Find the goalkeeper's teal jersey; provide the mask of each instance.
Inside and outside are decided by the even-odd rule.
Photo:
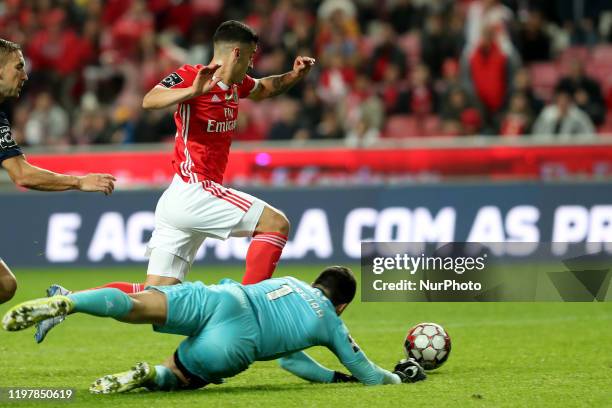
[[[332,303],[317,289],[292,277],[284,277],[267,280],[257,284],[242,287],[251,302],[256,314],[262,333],[258,359],[274,359],[280,356],[317,345],[328,345],[337,342],[336,336],[341,337],[344,344],[351,348],[347,330],[338,316]]]
[[[318,364],[301,351],[313,346],[327,346],[351,372],[356,377],[365,384],[398,383],[398,377],[370,362],[350,336],[345,325],[337,315],[334,307],[320,290],[291,277],[263,281],[257,284],[244,286],[228,279],[221,281],[219,285],[206,286],[199,282],[170,286],[154,286],[148,288],[158,290],[166,294],[168,307],[166,324],[154,327],[158,331],[189,336],[180,345],[177,351],[178,358],[189,371],[208,382],[215,382],[243,371],[254,361],[281,358],[280,363],[286,369],[303,378],[313,381],[330,382],[334,372]]]
[[[362,382],[372,384],[395,382],[390,373],[378,367],[369,360],[350,336],[347,328],[336,313],[335,308],[330,301],[320,290],[292,277],[284,277],[264,281],[257,284],[242,287],[251,302],[261,329],[260,343],[256,360],[267,360],[285,356],[297,351],[320,345],[328,347],[353,374]]]

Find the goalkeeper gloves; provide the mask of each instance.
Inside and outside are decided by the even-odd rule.
[[[335,371],[334,374],[333,378],[331,382],[334,383],[358,382],[360,381],[355,377],[353,375],[349,375],[341,372]]]
[[[419,381],[425,380],[427,376],[426,375],[423,368],[412,358],[408,359],[403,359],[395,366],[394,371],[395,374],[398,375],[403,383],[411,383]]]

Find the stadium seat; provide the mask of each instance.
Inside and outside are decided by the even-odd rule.
[[[600,45],[593,48],[590,60],[590,63],[600,66],[604,66],[608,67],[611,71],[608,71],[609,74],[612,74],[612,50],[612,46],[608,45]]]
[[[423,130],[417,118],[412,115],[407,115],[402,114],[398,115],[393,115],[388,118],[386,127],[383,136],[390,138],[406,138],[423,136]]]
[[[544,63],[535,63],[530,66],[530,71],[534,92],[539,96],[543,98],[547,101],[551,99],[554,92],[554,88],[559,80],[560,76],[559,68],[555,62],[546,62]]]
[[[586,67],[586,71],[587,75],[597,80],[602,86],[602,91],[605,91],[607,84],[610,84],[612,79],[612,65],[605,65],[600,62],[596,62],[592,61]]]
[[[612,136],[612,112],[608,112],[605,119],[604,123],[598,128],[598,133]]]
[[[428,115],[424,120],[424,130],[426,136],[441,136],[442,134],[440,123],[441,122],[439,116],[435,115]]]
[[[563,50],[560,55],[558,59],[559,64],[562,68],[562,72],[567,72],[568,69],[571,62],[576,60],[587,61],[589,58],[589,49],[586,47],[580,47],[576,46],[574,47],[569,47]]]

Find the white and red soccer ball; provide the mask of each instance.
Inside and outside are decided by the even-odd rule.
[[[404,351],[407,358],[413,358],[426,370],[432,370],[438,368],[447,360],[451,350],[451,340],[449,336],[442,326],[434,323],[421,323],[414,326],[408,331],[404,344]]]

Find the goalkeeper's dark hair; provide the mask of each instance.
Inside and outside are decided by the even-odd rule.
[[[312,286],[321,289],[335,307],[342,304],[347,304],[351,302],[355,296],[357,284],[354,275],[350,269],[342,266],[330,266],[321,272],[314,282]]]
[[[216,30],[213,37],[213,43],[216,44],[225,42],[228,43],[244,43],[248,44],[253,43],[257,43],[259,39],[258,35],[248,26],[245,24],[235,20],[230,20],[222,23]]]

